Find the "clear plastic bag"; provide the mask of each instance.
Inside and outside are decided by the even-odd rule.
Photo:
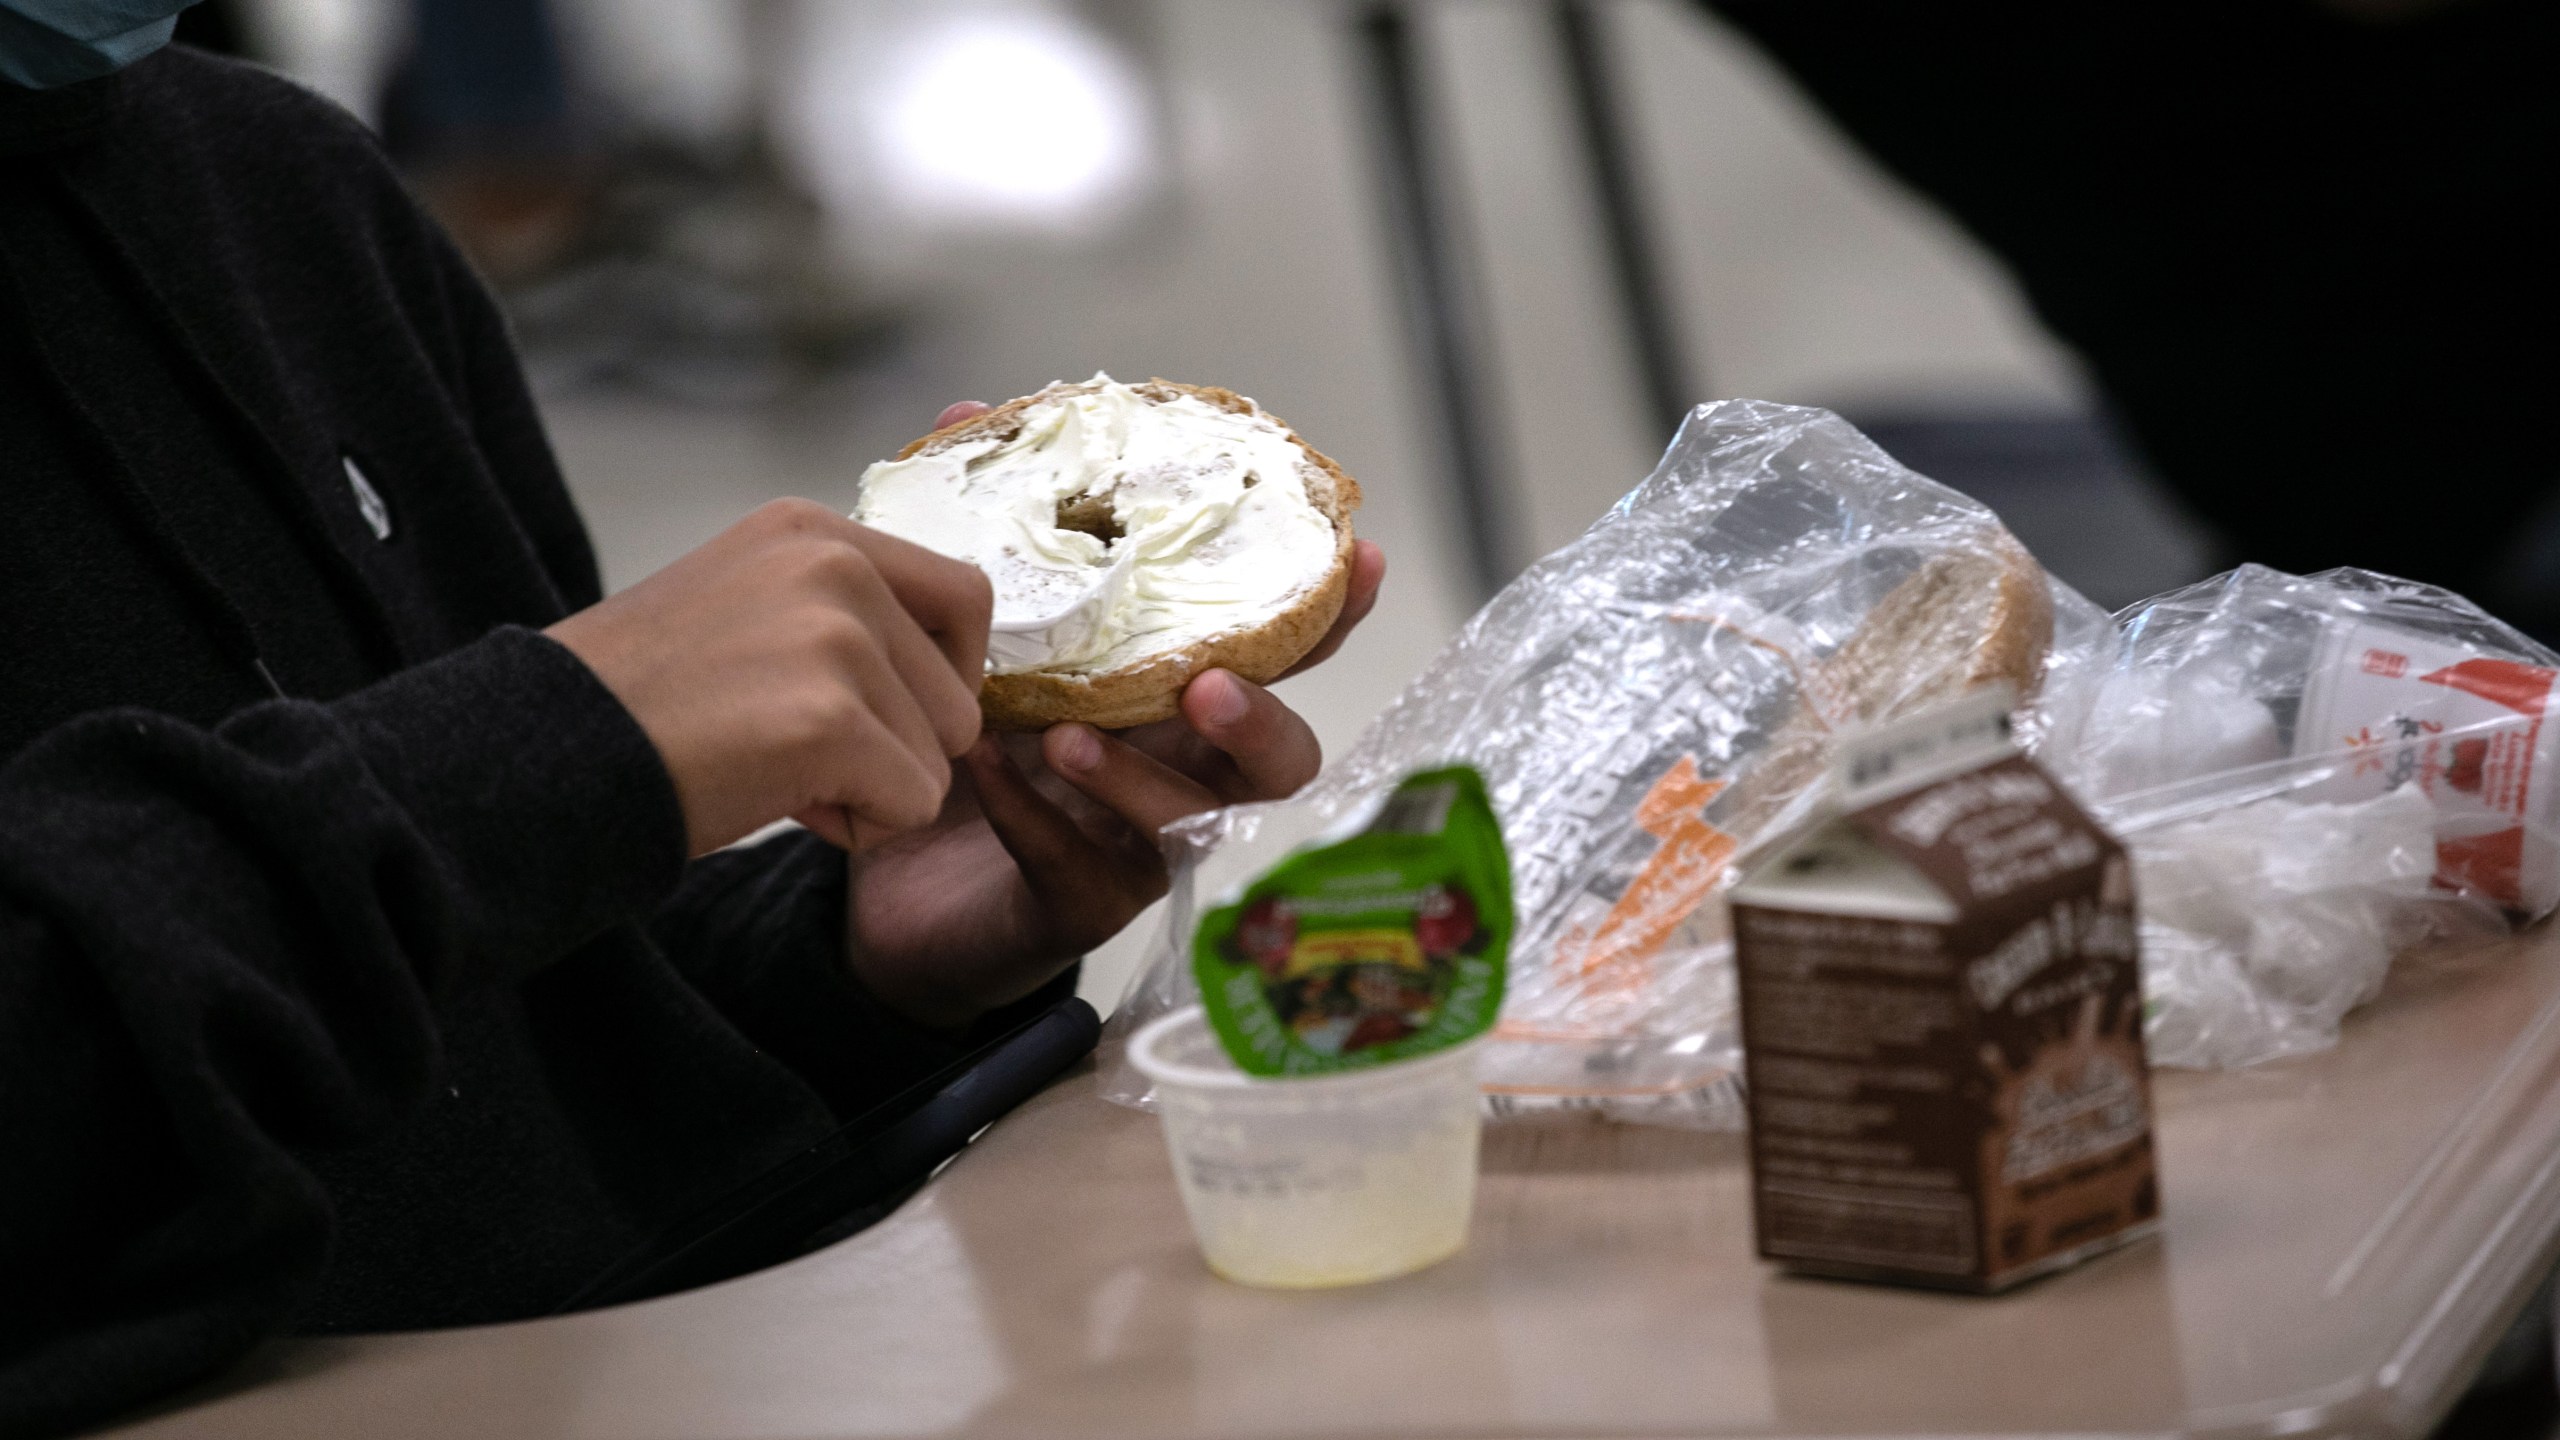
[[[1356,744],[1294,799],[1197,815],[1166,830],[1176,876],[1162,939],[1111,1023],[1118,1037],[1192,997],[1186,945],[1195,913],[1416,769],[1459,760],[1476,766],[1489,782],[1512,858],[1517,914],[1509,993],[1481,1072],[1496,1109],[1573,1105],[1658,1123],[1724,1128],[1739,1123],[1733,981],[1721,893],[1736,863],[1810,813],[1839,728],[1900,715],[1995,678],[2031,690],[2050,653],[2096,663],[2109,634],[2103,612],[2047,579],[1984,507],[1903,467],[1829,412],[1734,400],[1694,411],[1652,475],[1577,541],[1532,567],[1481,610]],[[1144,1079],[1114,1058],[1105,1067],[1105,1095],[1144,1104]]]
[[[1836,732],[1926,707],[1982,680],[2007,679],[2035,698],[2020,716],[2020,739],[2130,845],[2138,870],[2151,1062],[2216,1067],[2254,1064],[2334,1044],[2341,1018],[2377,993],[2392,956],[2431,936],[2505,931],[2560,902],[2560,727],[2541,724],[2560,657],[2450,592],[2350,569],[2301,578],[2251,565],[2108,616],[2037,569],[1984,507],[1903,467],[1828,412],[1735,400],[1695,411],[1652,475],[1579,540],[1533,567],[1482,609],[1352,749],[1296,798],[1197,815],[1165,832],[1176,873],[1165,929],[1106,1033],[1105,1096],[1144,1105],[1147,1087],[1109,1042],[1196,996],[1185,951],[1196,905],[1235,889],[1417,769],[1460,760],[1489,781],[1512,857],[1518,915],[1510,992],[1482,1071],[1494,1110],[1589,1107],[1622,1119],[1714,1129],[1741,1125],[1732,969],[1721,894],[1739,864],[1819,805]]]
[[[2042,763],[2073,787],[2133,849],[2142,908],[2150,1057],[2154,1065],[2250,1065],[2331,1045],[2342,1017],[2377,993],[2392,955],[2431,937],[2500,931],[2549,912],[2560,895],[2559,730],[2542,724],[2560,657],[2451,592],[2354,569],[2303,577],[2249,565],[2123,611],[2107,646],[2058,658],[2041,703]]]

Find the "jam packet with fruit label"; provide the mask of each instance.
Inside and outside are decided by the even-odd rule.
[[[1386,1064],[1456,1044],[1488,1030],[1500,1012],[1513,916],[1509,869],[1501,834],[1480,774],[1467,766],[1413,774],[1326,838],[1287,856],[1230,902],[1207,911],[1193,935],[1193,967],[1211,1024],[1237,1066],[1257,1076],[1301,1076]]]

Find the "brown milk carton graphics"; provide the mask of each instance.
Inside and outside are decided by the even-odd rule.
[[[2007,741],[2008,696],[1995,690],[1843,745],[1842,810],[1755,865],[1732,894],[1752,1132],[1755,1216],[1761,1254],[1802,1270],[1990,1291],[2063,1266],[2152,1229],[2157,1207],[2130,866],[2120,846]]]

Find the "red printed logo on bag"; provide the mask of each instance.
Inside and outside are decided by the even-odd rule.
[[[2401,678],[2407,671],[2410,662],[2405,654],[2374,648],[2365,650],[2362,657],[2362,668],[2366,673],[2389,678]]]

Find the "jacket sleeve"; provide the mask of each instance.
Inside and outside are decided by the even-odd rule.
[[[1027,998],[999,1008],[959,1035],[926,1030],[900,1017],[863,988],[847,964],[846,857],[842,851],[806,831],[794,829],[755,845],[732,848],[696,861],[652,925],[653,936],[680,971],[749,1039],[790,1066],[846,1121],[1073,993],[1077,976],[1073,968]]]
[[[436,1012],[445,999],[519,975],[589,935],[655,907],[680,876],[684,834],[672,787],[644,733],[577,658],[540,635],[512,628],[329,705],[280,700],[243,711],[210,733],[146,711],[97,712],[52,730],[0,768],[0,1436],[67,1428],[208,1371],[282,1325],[327,1253],[329,1205],[296,1152],[367,1138],[423,1104],[438,1066]]]

